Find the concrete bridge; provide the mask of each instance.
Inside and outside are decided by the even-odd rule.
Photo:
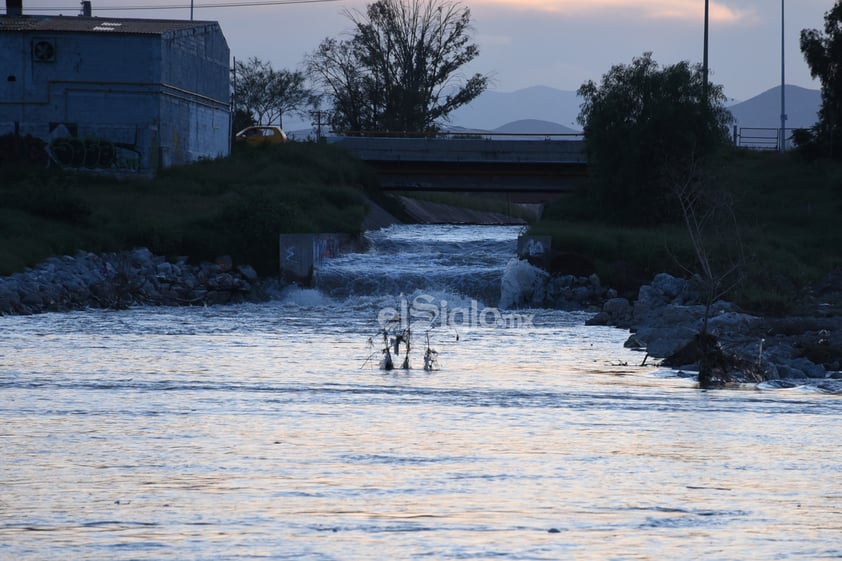
[[[538,195],[543,198],[573,189],[578,181],[586,175],[587,164],[583,150],[583,142],[578,135],[494,135],[462,137],[388,138],[380,137],[335,137],[332,141],[372,166],[379,174],[382,187],[387,190],[416,191],[504,192],[516,196]]]

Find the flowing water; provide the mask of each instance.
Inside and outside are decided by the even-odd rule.
[[[622,347],[626,332],[583,325],[587,315],[548,310],[496,310],[502,272],[515,251],[517,228],[404,226],[371,233],[371,252],[334,260],[318,273],[318,290],[289,290],[268,303],[206,308],[145,308],[0,318],[0,560],[227,560],[250,559],[375,560],[409,559],[598,560],[842,559],[842,398],[805,388],[699,391],[693,380],[653,367],[639,367],[642,357]],[[441,370],[379,371],[378,319],[408,307],[417,313],[416,340],[426,332],[439,352]]]

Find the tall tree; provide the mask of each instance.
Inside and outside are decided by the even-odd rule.
[[[354,131],[377,130],[378,126],[376,115],[382,103],[378,98],[376,89],[372,90],[373,81],[368,79],[356,57],[350,41],[341,41],[330,38],[324,40],[313,54],[309,56],[307,63],[309,72],[327,91],[332,104],[329,120],[331,125],[338,130],[349,130]]]
[[[838,0],[832,9],[825,14],[824,33],[814,29],[801,30],[800,43],[801,51],[810,69],[812,77],[820,79],[822,86],[821,91],[822,101],[818,121],[807,138],[796,139],[800,145],[815,145],[819,152],[838,159],[842,157],[842,82],[842,0]]]
[[[317,97],[305,84],[305,76],[303,72],[285,70],[275,71],[270,64],[256,57],[252,57],[246,61],[236,61],[233,71],[234,99],[235,111],[241,111],[253,116],[256,123],[266,125],[277,124],[283,128],[283,117],[290,113],[303,114],[309,107],[317,104]]]
[[[457,71],[478,56],[479,48],[470,41],[470,10],[451,0],[377,0],[362,13],[355,11],[344,12],[353,24],[352,36],[348,40],[325,39],[307,59],[308,71],[325,89],[333,104],[333,128],[366,131],[405,131],[418,132],[434,130],[455,109],[471,101],[486,89],[489,77],[477,73],[467,79],[460,79]]]
[[[584,127],[585,146],[591,173],[595,180],[594,192],[605,209],[612,211],[615,219],[630,224],[652,224],[677,218],[681,212],[671,192],[675,170],[688,170],[699,165],[718,147],[727,144],[730,114],[722,104],[725,99],[721,86],[705,85],[703,68],[683,62],[661,68],[652,58],[649,52],[627,65],[615,65],[604,77],[599,85],[590,80],[579,88],[578,93],[583,100],[578,120]]]

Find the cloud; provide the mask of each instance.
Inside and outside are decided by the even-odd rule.
[[[540,11],[580,16],[586,16],[622,12],[629,15],[637,15],[640,19],[661,20],[684,20],[697,21],[703,13],[703,3],[698,0],[473,0],[472,4],[493,5],[529,11]],[[753,10],[739,9],[728,6],[725,2],[710,1],[709,14],[711,22],[737,24],[755,22],[758,16]]]

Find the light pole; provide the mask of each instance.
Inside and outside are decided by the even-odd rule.
[[[786,137],[785,130],[787,117],[786,113],[785,98],[785,51],[784,47],[785,43],[785,0],[781,0],[781,113],[780,117],[781,121],[780,142],[780,151],[785,153],[786,147]]]
[[[190,21],[193,21],[193,14],[194,4],[193,0],[191,0],[190,7]]]
[[[708,75],[709,71],[708,60],[708,44],[709,22],[709,0],[705,0],[704,19],[703,59],[703,99],[705,103],[707,103],[708,93]]]

